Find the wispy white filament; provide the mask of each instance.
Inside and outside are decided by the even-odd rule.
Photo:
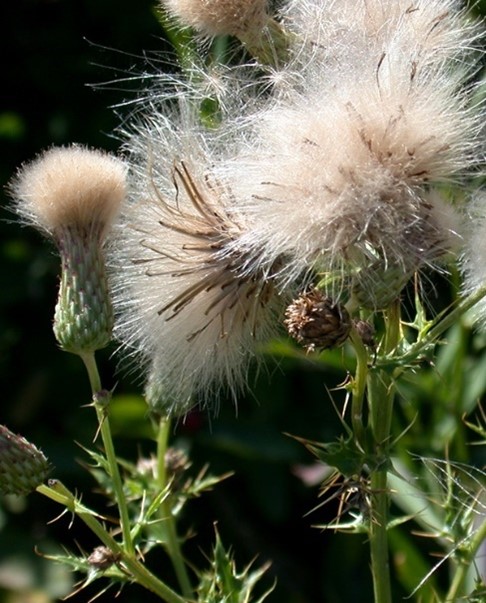
[[[118,323],[117,334],[129,349],[140,352],[146,360],[151,403],[160,409],[184,411],[197,401],[208,402],[221,386],[234,394],[245,384],[248,365],[259,343],[270,335],[275,326],[274,316],[282,303],[273,286],[271,269],[266,272],[259,266],[251,270],[252,261],[246,249],[237,245],[247,226],[245,218],[234,211],[230,189],[211,175],[211,157],[203,127],[173,113],[169,116],[158,115],[159,127],[140,128],[130,140],[135,173],[131,203],[125,208],[122,222],[112,244],[112,271]],[[185,120],[183,129],[179,119]]]
[[[302,0],[288,4],[287,19],[296,32],[293,51],[295,61],[278,78],[277,93],[259,117],[251,143],[243,145],[241,152],[230,168],[235,174],[237,198],[244,200],[244,211],[251,215],[253,226],[246,240],[248,247],[263,250],[260,255],[271,263],[279,256],[289,257],[292,269],[286,268],[284,277],[290,280],[316,262],[327,269],[348,264],[362,266],[377,256],[386,263],[411,269],[432,261],[446,251],[460,224],[445,229],[440,219],[438,193],[429,201],[434,187],[461,180],[483,159],[482,108],[472,103],[468,80],[477,68],[478,51],[474,51],[483,30],[467,22],[458,2],[447,0],[415,3],[372,0],[358,4],[344,0],[328,2]],[[452,212],[444,205],[443,212],[450,216]]]

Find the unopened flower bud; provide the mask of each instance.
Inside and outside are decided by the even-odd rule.
[[[371,348],[376,348],[376,343],[374,337],[375,333],[375,329],[373,325],[367,321],[361,320],[355,320],[353,324],[364,345]]]
[[[5,494],[25,495],[33,491],[44,482],[49,472],[50,466],[44,454],[34,445],[21,436],[13,433],[4,426],[0,426],[0,493]]]
[[[313,290],[298,297],[286,310],[284,323],[290,335],[307,350],[324,349],[341,346],[349,335],[351,327],[351,321],[347,310],[342,306],[334,302],[328,297],[318,290]]]
[[[121,161],[104,153],[76,146],[66,148],[53,148],[22,168],[11,187],[19,215],[53,239],[58,248],[62,263],[62,274],[54,321],[54,333],[62,349],[79,354],[94,351],[107,345],[111,338],[113,318],[107,283],[103,253],[103,244],[105,236],[112,223],[125,194],[126,167]]]
[[[114,564],[118,561],[119,557],[112,552],[108,547],[104,546],[97,546],[88,557],[87,560],[90,565],[94,570],[98,570],[102,571],[110,568]]]

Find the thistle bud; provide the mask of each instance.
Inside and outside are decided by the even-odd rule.
[[[39,449],[20,435],[16,435],[4,426],[0,426],[0,493],[5,494],[25,495],[33,491],[46,480],[50,468],[47,459]]]
[[[62,273],[59,294],[54,320],[54,332],[60,347],[66,351],[80,354],[97,350],[107,345],[111,338],[113,317],[106,276],[103,252],[103,243],[107,232],[125,195],[125,182],[126,168],[120,160],[101,152],[75,146],[68,148],[53,148],[22,168],[11,188],[17,204],[16,209],[26,222],[34,225],[55,241],[61,257]]]
[[[119,556],[114,553],[108,548],[105,546],[97,546],[91,553],[88,557],[87,560],[91,568],[95,570],[103,571],[110,568],[114,564],[118,562]]]
[[[286,310],[284,323],[291,337],[309,351],[337,347],[343,344],[351,331],[351,320],[347,311],[344,307],[334,302],[328,297],[318,290],[313,290],[298,297]]]

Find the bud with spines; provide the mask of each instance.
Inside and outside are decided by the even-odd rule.
[[[57,304],[55,310],[53,329],[57,340],[63,350],[80,354],[104,348],[111,340],[113,321],[113,313],[109,294],[104,262],[99,242],[91,238],[88,233],[74,232],[66,230],[60,239],[60,250],[62,265],[62,273]]]
[[[33,491],[45,481],[50,469],[49,463],[43,453],[34,445],[21,436],[13,433],[5,426],[0,426],[0,492],[4,494],[25,495]]]

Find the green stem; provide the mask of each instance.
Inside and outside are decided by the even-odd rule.
[[[391,603],[391,590],[387,532],[389,497],[387,489],[387,477],[389,458],[389,448],[391,411],[393,404],[393,388],[390,377],[381,371],[375,371],[370,374],[368,381],[368,397],[370,408],[370,420],[375,443],[376,466],[371,469],[370,481],[371,497],[370,522],[370,531],[369,535],[372,573],[375,597],[375,603]]]
[[[187,571],[186,565],[183,558],[179,539],[176,528],[175,520],[170,503],[171,497],[166,495],[161,504],[160,511],[164,521],[161,525],[164,529],[167,550],[175,571],[182,593],[187,599],[191,599],[193,595],[193,589]],[[170,420],[161,418],[159,423],[157,437],[157,451],[158,483],[161,493],[171,485],[168,482],[165,457],[168,445],[168,440],[170,432]]]
[[[36,489],[39,493],[62,505],[81,519],[99,539],[119,560],[137,583],[154,593],[167,603],[188,603],[181,597],[157,578],[140,563],[137,558],[117,543],[96,518],[93,512],[79,502],[70,491],[57,481],[50,486],[42,485]]]
[[[375,603],[392,603],[391,592],[389,559],[387,527],[388,519],[388,507],[389,503],[387,491],[387,469],[372,472],[370,480],[371,496],[370,541],[371,567],[372,568],[373,584],[375,599]]]
[[[368,383],[368,399],[370,411],[370,424],[373,435],[375,450],[375,463],[370,472],[371,501],[370,518],[370,546],[371,562],[375,599],[375,603],[392,603],[391,590],[389,557],[387,532],[388,520],[389,496],[387,485],[387,476],[390,460],[390,436],[394,397],[394,388],[393,377],[385,371],[377,369],[369,372]],[[383,354],[391,354],[396,349],[400,338],[400,314],[398,302],[387,310],[385,317],[386,330],[383,345]]]
[[[355,328],[351,329],[350,338],[355,351],[357,363],[355,377],[352,389],[351,420],[354,438],[358,444],[364,447],[363,405],[366,388],[368,369],[368,353],[360,337]]]
[[[466,595],[462,591],[464,587],[464,583],[466,579],[468,571],[471,567],[471,563],[475,556],[479,548],[483,543],[486,538],[486,521],[485,519],[477,530],[473,537],[467,545],[467,559],[462,560],[457,567],[450,587],[445,599],[445,601],[459,601],[460,597]]]
[[[101,382],[95,358],[94,353],[83,354],[82,358],[88,373],[94,400],[94,405],[108,465],[109,471],[112,481],[113,489],[119,511],[121,528],[123,539],[123,545],[128,554],[134,555],[134,547],[131,532],[129,514],[118,464],[113,443],[108,415],[108,405],[97,400],[97,396],[102,390]]]

